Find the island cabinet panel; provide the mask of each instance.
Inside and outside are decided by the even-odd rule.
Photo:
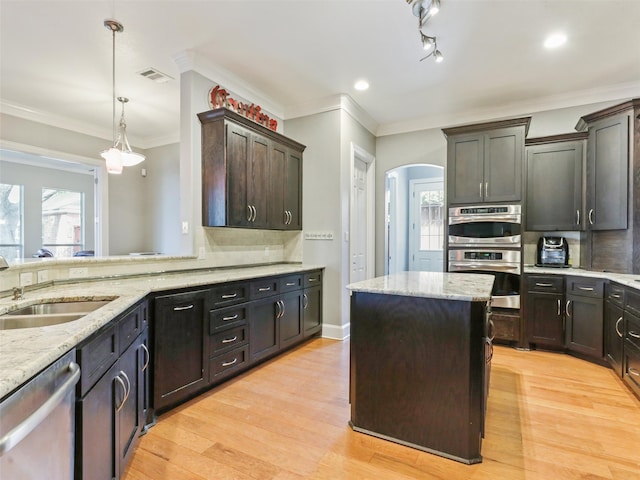
[[[205,316],[207,312],[206,303],[211,291],[207,289],[171,294],[156,297],[154,301],[154,325],[155,329],[154,352],[154,408],[160,412],[185,400],[205,387],[208,381],[208,364],[205,349]]]
[[[466,463],[481,462],[481,441],[484,417],[486,370],[485,303],[469,302],[362,292],[351,292],[351,353],[350,382],[351,424],[354,430],[367,433]]]
[[[302,155],[304,146],[276,132],[270,130],[230,110],[219,108],[198,115],[202,125],[202,216],[203,226],[221,226],[285,230],[300,230],[302,226]]]

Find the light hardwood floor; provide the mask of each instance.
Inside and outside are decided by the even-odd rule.
[[[610,370],[563,354],[535,351],[525,352],[506,347],[496,347],[493,362],[482,463],[470,466],[352,431],[347,425],[350,415],[348,395],[349,342],[316,339],[204,394],[160,417],[158,424],[142,438],[124,480],[163,480],[244,479],[265,480],[324,479],[557,480],[640,480],[640,402]]]

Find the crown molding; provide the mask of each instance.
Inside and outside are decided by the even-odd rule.
[[[343,110],[351,116],[375,136],[379,124],[347,94],[338,94],[314,100],[305,103],[290,107],[285,110],[285,120],[286,120],[338,110]]]
[[[583,90],[566,94],[555,95],[537,99],[530,99],[518,102],[514,102],[490,109],[477,109],[449,115],[439,115],[379,126],[376,133],[378,137],[444,127],[469,123],[473,123],[514,117],[532,113],[599,103],[611,101],[616,102],[623,101],[640,96],[640,82],[628,83]]]
[[[280,119],[284,118],[282,106],[267,94],[251,85],[240,77],[223,68],[208,61],[202,56],[191,50],[187,50],[173,55],[173,59],[179,69],[181,74],[191,70],[196,72],[221,85],[235,94],[253,103],[260,104],[263,110]]]

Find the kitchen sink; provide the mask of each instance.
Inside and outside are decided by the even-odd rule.
[[[49,326],[70,322],[79,319],[105,305],[114,299],[97,301],[93,300],[81,301],[56,302],[37,304],[31,305],[0,315],[0,330],[16,329]]]

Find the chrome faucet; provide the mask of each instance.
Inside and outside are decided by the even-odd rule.
[[[20,286],[21,287],[15,287],[12,289],[13,293],[13,300],[19,300],[23,298],[24,291],[24,287]]]

